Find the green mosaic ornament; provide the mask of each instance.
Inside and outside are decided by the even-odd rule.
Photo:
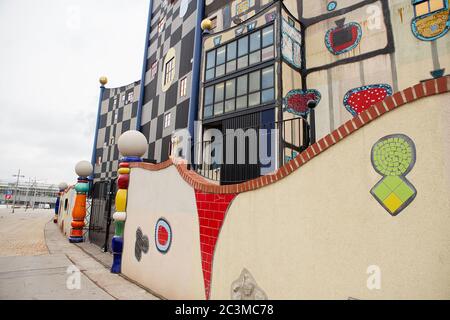
[[[405,135],[400,134],[386,136],[379,140],[372,148],[371,156],[372,164],[376,172],[384,177],[370,191],[376,200],[393,216],[397,215],[413,201],[417,193],[416,189],[405,177],[412,169],[415,163],[416,157],[415,145],[411,139]]]

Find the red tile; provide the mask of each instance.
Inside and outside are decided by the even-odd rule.
[[[442,77],[437,79],[437,87],[438,93],[443,93],[448,91],[447,88],[447,77]]]
[[[425,83],[426,95],[432,95],[436,93],[436,85],[435,81],[437,81],[433,79],[433,80],[426,81]]]
[[[415,92],[416,96],[417,99],[421,98],[425,96],[425,93],[421,82],[420,84],[414,85],[413,88]]]
[[[403,92],[405,96],[406,101],[409,102],[413,101],[414,99],[413,89],[410,87],[403,90]]]

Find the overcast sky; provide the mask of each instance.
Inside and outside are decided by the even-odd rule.
[[[105,74],[109,80],[107,87],[116,87],[140,80],[149,0],[0,0],[0,175],[0,179],[10,180],[19,168],[27,180],[35,177],[43,182],[52,183],[66,182],[75,183],[74,165],[80,160],[90,161],[94,134],[99,92],[98,78]]]

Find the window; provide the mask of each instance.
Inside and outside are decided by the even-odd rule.
[[[415,17],[420,16],[440,10],[444,8],[445,8],[444,0],[428,0],[421,2],[414,5],[415,11]]]
[[[132,102],[134,98],[134,92],[129,92],[127,96],[126,104],[128,104]]]
[[[254,107],[263,104],[271,103],[275,98],[275,84],[274,65],[266,68],[255,71],[205,88],[204,95],[204,118],[208,118],[248,107]]]
[[[215,29],[217,26],[217,16],[214,17],[210,19],[211,23],[211,30]]]
[[[151,67],[151,79],[155,79],[154,78],[157,72],[157,62],[154,62]]]
[[[168,128],[170,126],[171,118],[171,114],[170,112],[166,114],[165,113],[164,120],[164,128]]]
[[[180,80],[180,97],[182,97],[186,96],[187,88],[187,79],[186,77]]]
[[[171,83],[175,76],[175,58],[171,58],[166,64],[165,69],[164,84],[166,85],[170,83]]]
[[[274,46],[274,29],[273,25],[272,25],[256,31],[237,40],[231,42],[216,49],[214,49],[206,53],[205,80],[206,81],[232,73],[236,71],[261,62],[273,59],[275,55]]]
[[[158,32],[161,33],[164,29],[165,22],[165,18],[163,18],[159,21],[158,26]]]

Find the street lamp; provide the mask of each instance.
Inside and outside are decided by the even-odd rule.
[[[12,213],[14,213],[14,210],[16,202],[18,190],[19,180],[21,177],[25,177],[24,175],[20,175],[20,168],[17,175],[13,175],[13,177],[17,177],[17,180],[15,188],[13,203],[12,209]]]
[[[93,169],[92,164],[88,161],[79,161],[75,167],[75,171],[78,176],[77,183],[75,186],[76,193],[77,191],[74,207],[72,211],[72,220],[71,224],[72,228],[70,232],[69,242],[74,243],[78,243],[83,242],[83,228],[85,224],[84,220],[86,215],[86,202],[87,194],[89,190],[89,185],[88,176],[92,173]]]

